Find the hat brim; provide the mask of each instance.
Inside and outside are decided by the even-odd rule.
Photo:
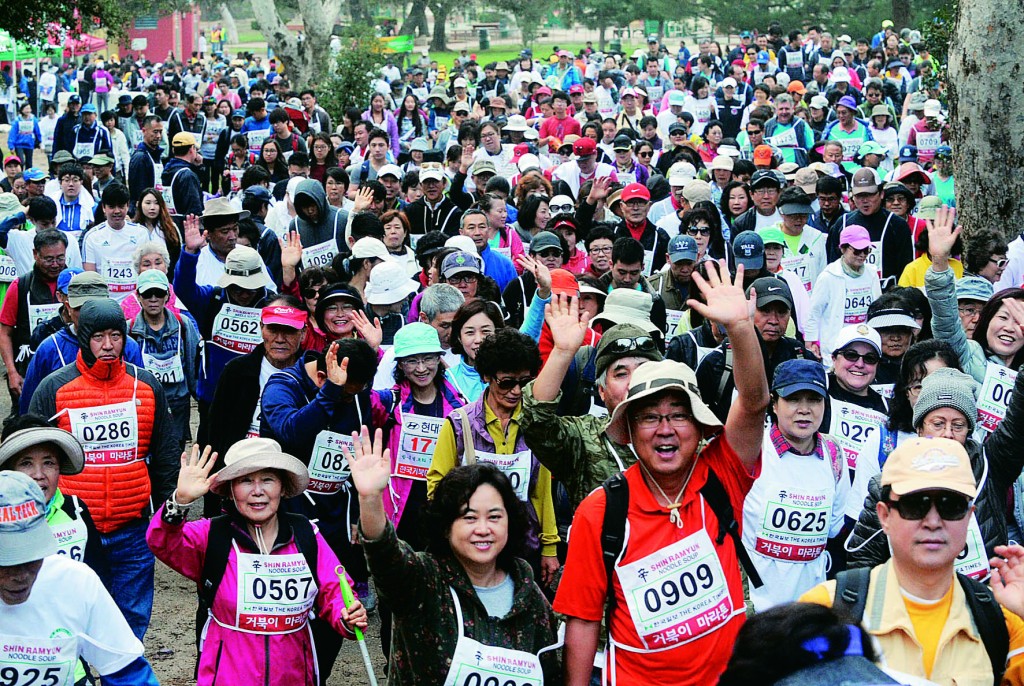
[[[86,294],[82,295],[68,296],[68,304],[73,309],[81,308],[85,303],[94,300],[102,300],[110,297],[106,294],[101,295],[99,294]]]
[[[924,478],[914,479],[888,484],[895,495],[903,496],[920,491],[943,490],[959,493],[969,498],[973,499],[977,497],[977,490],[976,486],[968,486],[967,484],[957,485],[948,481],[934,480],[923,477]]]
[[[282,498],[298,496],[305,491],[310,481],[306,465],[293,456],[282,452],[267,452],[245,457],[223,468],[213,476],[211,491],[222,496],[227,496],[232,481],[237,478],[263,470],[271,469],[280,472],[284,477],[283,481]]]
[[[837,353],[849,347],[855,343],[863,343],[868,345],[880,355],[881,353],[881,347],[874,341],[867,337],[855,337],[846,342],[840,347],[834,348],[833,353]]]
[[[40,518],[36,524],[27,529],[14,532],[9,532],[0,533],[0,567],[11,567],[41,560],[58,552],[57,546],[53,535],[44,518]]]
[[[378,292],[372,291],[369,287],[366,289],[365,298],[367,303],[373,305],[389,305],[400,301],[412,294],[417,292],[418,288],[416,284],[410,280],[406,286],[392,289],[388,289]]]
[[[682,261],[696,261],[698,255],[694,252],[677,252],[675,253],[670,253],[669,256],[670,261],[674,263]]]
[[[606,433],[616,443],[626,445],[632,443],[628,425],[627,412],[630,405],[639,400],[668,391],[678,391],[688,396],[694,420],[701,425],[705,436],[723,426],[721,422],[703,401],[696,385],[686,386],[681,379],[657,379],[656,382],[646,382],[646,387],[642,389],[630,388],[627,397],[613,411]]]
[[[867,325],[877,330],[885,328],[901,327],[910,328],[918,332],[921,327],[915,320],[908,316],[897,314],[890,314],[881,316],[868,320]]]
[[[15,432],[0,444],[0,468],[23,450],[46,443],[54,443],[63,454],[64,459],[60,460],[60,474],[67,475],[72,475],[81,473],[84,467],[84,451],[80,442],[71,434],[65,430],[54,427],[34,427]]]
[[[788,397],[800,391],[811,391],[823,397],[827,396],[827,390],[816,384],[808,382],[796,382],[780,388],[773,389],[773,391],[783,398]]]
[[[791,311],[794,309],[794,303],[783,295],[775,294],[769,294],[757,298],[755,304],[755,308],[761,308],[773,302],[781,302],[787,305]]]
[[[217,285],[224,288],[234,285],[247,290],[255,290],[268,287],[271,282],[265,271],[261,270],[260,272],[249,276],[236,276],[225,273],[217,280]]]
[[[795,215],[804,214],[809,215],[812,211],[810,204],[796,203],[788,203],[784,205],[780,205],[778,209],[780,214],[785,215]]]

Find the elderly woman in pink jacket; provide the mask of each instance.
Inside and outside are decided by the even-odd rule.
[[[151,521],[146,539],[157,558],[197,584],[211,611],[203,632],[197,684],[280,684],[318,686],[319,676],[309,621],[313,612],[345,637],[352,638],[354,628],[367,628],[367,613],[357,599],[346,609],[337,575],[338,559],[314,526],[304,517],[279,511],[282,499],[302,494],[308,483],[307,467],[293,456],[283,453],[277,441],[256,437],[235,443],[227,452],[222,470],[210,477],[216,457],[208,446],[201,456],[196,445],[190,455],[184,453],[176,490]],[[215,518],[185,522],[186,509],[211,490],[222,496],[229,513]]]

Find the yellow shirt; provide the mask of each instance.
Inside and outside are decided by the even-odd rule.
[[[960,584],[954,579],[948,592],[937,603],[925,604],[908,598],[899,587],[890,562],[872,570],[868,603],[865,610],[865,621],[872,613],[872,600],[876,583],[885,582],[878,607],[882,608],[874,626],[862,620],[866,629],[879,640],[888,666],[903,673],[926,678],[941,684],[976,683],[967,678],[984,669],[991,684],[991,669],[986,652],[971,623],[970,615]],[[1008,665],[1001,684],[1024,685],[1024,619],[1002,607],[1009,636]],[[836,586],[834,580],[817,585],[803,594],[798,601],[832,607]],[[976,662],[972,670],[965,662],[972,659]]]
[[[540,534],[541,556],[552,557],[557,554],[556,546],[560,539],[558,533],[553,504],[552,487],[552,478],[547,468],[539,466],[536,486],[531,492],[530,501],[535,510],[541,530]],[[457,453],[455,437],[450,421],[445,421],[441,429],[427,476],[427,494],[430,499],[438,483],[453,468],[462,464],[462,456]],[[522,406],[517,407],[508,423],[507,428],[503,429],[501,422],[485,399],[484,406],[486,428],[496,448],[495,453],[502,455],[514,454],[517,439]]]
[[[925,287],[925,274],[927,270],[931,265],[931,261],[928,255],[923,255],[906,266],[898,282],[898,286],[903,287],[914,287],[922,289]],[[963,274],[963,266],[960,260],[954,259],[949,259],[949,265],[953,270],[956,279],[962,278]]]

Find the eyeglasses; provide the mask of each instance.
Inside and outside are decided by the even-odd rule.
[[[50,256],[40,257],[40,261],[47,265],[51,265],[66,264],[66,255],[59,255],[57,256]]]
[[[966,421],[956,420],[949,422],[943,418],[937,417],[926,422],[931,430],[936,433],[944,433],[948,427],[953,433],[958,434],[967,433],[969,426]]]
[[[663,420],[667,420],[670,426],[674,428],[682,428],[688,425],[693,420],[693,416],[684,412],[675,412],[664,415],[653,413],[646,413],[635,416],[634,421],[638,427],[649,430],[658,428],[661,424]]]
[[[652,352],[657,348],[653,338],[648,336],[642,336],[633,338],[621,338],[611,342],[602,350],[602,354],[610,353],[616,355],[620,355],[634,351],[647,352]]]
[[[972,500],[963,495],[950,492],[919,492],[902,496],[897,502],[891,499],[887,501],[888,506],[896,510],[904,520],[919,521],[928,515],[934,505],[940,517],[947,521],[958,521],[964,519],[970,510]]]
[[[1005,259],[998,259],[990,257],[988,262],[996,264],[998,268],[1002,269],[1006,267],[1008,263],[1008,259],[1004,258]]]
[[[710,227],[694,226],[686,228],[687,235],[691,236],[695,236],[699,235],[704,236],[710,236],[711,231]]]
[[[762,187],[751,190],[751,195],[760,195],[775,194],[780,192],[779,188],[773,187]]]
[[[974,305],[959,305],[958,310],[960,315],[973,318],[980,316],[984,306]]]
[[[612,251],[612,246],[607,246],[603,247],[591,247],[589,250],[590,253],[595,254],[610,254]]]
[[[915,397],[919,395],[922,389],[922,385],[920,381],[908,385],[907,390],[908,396]]]
[[[477,278],[475,274],[463,274],[450,277],[446,279],[447,283],[454,285],[462,285],[475,282]]]
[[[861,354],[854,350],[850,349],[845,349],[839,353],[841,357],[848,362],[854,363],[862,359],[866,365],[873,366],[877,365],[880,361],[880,357],[878,354],[872,353]]]
[[[631,199],[633,200],[625,201],[623,204],[628,207],[637,209],[645,207],[649,204],[649,201],[641,199]]]
[[[565,204],[555,205],[549,205],[549,209],[552,213],[556,214],[563,213],[572,213],[576,208],[570,203]]]
[[[534,377],[531,375],[518,378],[514,378],[510,377],[501,379],[495,379],[494,384],[500,391],[509,391],[517,387],[523,387],[533,381]]]
[[[325,307],[325,314],[333,314],[351,312],[355,311],[356,307],[354,304],[348,303],[340,303],[336,304],[331,304]]]
[[[399,360],[400,363],[404,368],[412,370],[422,366],[429,368],[437,365],[440,361],[440,355],[435,354],[431,355],[428,355],[409,357]]]

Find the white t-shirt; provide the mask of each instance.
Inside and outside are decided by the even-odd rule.
[[[105,223],[89,231],[85,236],[83,262],[95,264],[96,269],[107,281],[110,294],[113,299],[119,302],[135,290],[134,285],[137,275],[134,268],[132,257],[137,246],[147,241],[149,236],[145,228],[132,222],[126,222],[122,229],[116,231]]]
[[[13,230],[9,232],[6,252],[14,261],[19,276],[23,276],[31,271],[34,265],[33,249],[34,249],[35,228],[25,231]],[[76,238],[65,233],[68,242],[65,259],[65,266],[69,268],[82,269],[82,259],[79,244]]]
[[[763,215],[756,211],[755,212],[755,217],[756,221],[755,226],[755,231],[782,223],[782,216],[777,209],[772,215],[768,216]]]
[[[28,600],[22,604],[10,606],[0,601],[0,635],[6,644],[16,637],[44,639],[51,637],[78,636],[78,653],[102,675],[109,675],[122,669],[143,655],[143,645],[136,637],[97,575],[86,565],[61,555],[51,555],[45,559]]]
[[[200,286],[218,286],[220,277],[224,275],[225,270],[223,261],[213,254],[208,244],[202,248],[199,254],[197,265],[196,283]],[[264,262],[262,269],[268,280],[267,289],[272,292],[278,292]]]

